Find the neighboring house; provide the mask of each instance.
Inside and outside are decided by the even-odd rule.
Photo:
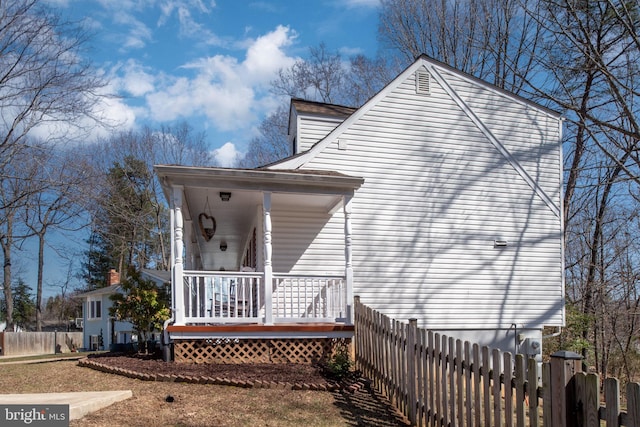
[[[353,336],[353,297],[359,295],[363,303],[398,320],[418,319],[418,326],[500,349],[540,355],[543,326],[560,327],[564,324],[561,117],[554,112],[422,55],[374,97],[357,109],[292,99],[289,130],[294,156],[264,167],[251,170],[158,165],[156,169],[171,208],[174,319],[166,330],[174,344],[176,359],[216,360],[236,351],[223,345],[244,346],[242,351],[273,359],[275,349],[316,355],[317,345]]]
[[[113,304],[110,296],[123,290],[120,285],[120,274],[113,269],[108,273],[107,286],[78,295],[78,297],[83,299],[83,347],[87,350],[110,350],[113,344],[129,344],[137,341],[137,336],[130,322],[118,321],[108,313]],[[159,285],[169,282],[169,272],[142,270],[142,277],[148,280],[152,280]]]

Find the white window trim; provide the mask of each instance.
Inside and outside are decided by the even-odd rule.
[[[89,298],[87,301],[87,320],[98,320],[102,319],[102,298]]]

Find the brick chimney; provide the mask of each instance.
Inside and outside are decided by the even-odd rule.
[[[111,286],[116,285],[120,283],[120,274],[114,269],[110,269],[107,279],[107,286]]]

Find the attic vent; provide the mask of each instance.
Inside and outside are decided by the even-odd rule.
[[[423,94],[427,95],[430,94],[430,73],[425,69],[423,68],[416,71],[416,77],[415,75],[416,85],[416,94]]]

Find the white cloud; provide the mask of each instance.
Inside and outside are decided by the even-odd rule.
[[[197,39],[203,41],[207,44],[211,45],[222,46],[225,42],[212,32],[204,25],[197,20],[198,15],[208,15],[216,6],[215,1],[206,2],[201,0],[165,0],[159,5],[161,14],[157,22],[158,27],[164,26],[175,13],[179,23],[179,32],[181,36]]]
[[[137,49],[144,48],[153,38],[151,29],[141,21],[137,19],[131,14],[124,11],[121,11],[114,14],[113,18],[115,23],[128,27],[129,29],[127,34],[122,35],[124,41],[123,48],[130,48]]]
[[[58,140],[73,141],[93,141],[111,135],[114,129],[121,131],[129,130],[134,126],[136,118],[135,110],[118,98],[111,95],[115,91],[111,85],[101,89],[100,97],[90,113],[90,117],[86,116],[72,123],[61,121],[43,121],[29,132],[31,136],[45,140],[54,141]]]
[[[170,121],[194,115],[206,115],[216,128],[223,131],[249,129],[254,123],[274,106],[273,96],[268,92],[270,83],[275,77],[278,69],[292,65],[296,59],[287,55],[284,49],[292,43],[297,35],[287,27],[278,26],[275,30],[249,42],[246,52],[245,59],[241,61],[232,56],[218,55],[200,59],[184,65],[182,69],[192,71],[196,74],[192,77],[184,77],[166,76],[166,83],[146,96],[150,117],[157,121]]]
[[[218,164],[222,167],[231,167],[235,166],[237,162],[244,154],[238,151],[237,151],[235,146],[232,142],[227,142],[222,146],[218,149],[214,150],[213,154]]]
[[[135,97],[142,96],[154,90],[155,86],[155,77],[146,70],[143,66],[133,59],[129,59],[125,64],[120,64],[113,70],[123,73],[122,77],[117,78],[119,88],[123,91]]]
[[[266,82],[270,81],[278,70],[283,67],[287,67],[293,64],[294,59],[286,56],[282,48],[291,45],[297,36],[295,32],[291,31],[288,27],[278,26],[274,31],[258,38],[248,49],[244,66],[247,75],[251,76],[257,81],[265,82],[264,78],[267,78]]]

